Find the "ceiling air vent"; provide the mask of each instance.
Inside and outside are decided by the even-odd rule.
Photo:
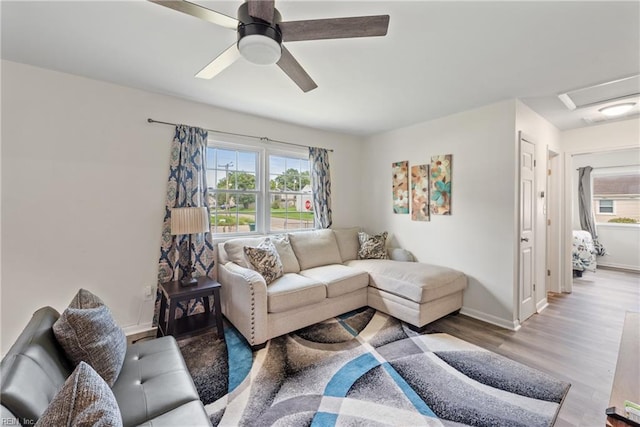
[[[640,74],[621,79],[571,91],[558,95],[559,98],[569,110],[574,110],[585,107],[589,107],[602,104],[613,101],[617,101],[629,98],[640,96]]]

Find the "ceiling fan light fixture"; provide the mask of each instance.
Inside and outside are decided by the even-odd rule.
[[[607,106],[599,109],[598,111],[608,117],[614,117],[623,115],[632,109],[637,103],[631,102],[621,103]]]
[[[267,36],[259,34],[251,34],[241,38],[238,43],[238,48],[242,56],[250,62],[260,65],[269,65],[277,63],[281,56],[281,46],[277,41]]]

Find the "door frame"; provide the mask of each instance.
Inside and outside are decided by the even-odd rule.
[[[595,147],[587,149],[572,150],[566,151],[562,154],[564,162],[564,189],[563,194],[564,204],[562,238],[563,241],[561,259],[562,278],[560,288],[563,293],[572,293],[572,287],[573,278],[572,259],[573,231],[573,201],[577,194],[575,194],[573,186],[575,169],[573,158],[574,156],[583,154],[600,153],[633,149],[638,147],[635,145],[620,145],[622,146],[602,147]]]
[[[561,211],[562,207],[560,195],[561,193],[561,158],[560,153],[552,150],[547,145],[547,161],[545,207],[546,216],[545,227],[546,236],[545,253],[546,266],[545,277],[545,292],[550,292],[561,293],[562,274],[561,261],[562,246],[561,231]]]

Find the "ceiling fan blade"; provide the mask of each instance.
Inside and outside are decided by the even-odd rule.
[[[277,64],[305,93],[318,87],[317,85],[288,50],[283,45],[281,57]]]
[[[347,38],[379,36],[383,36],[387,34],[389,19],[389,15],[378,15],[373,16],[338,18],[282,22],[279,25],[284,41],[288,42],[294,41]]]
[[[269,24],[273,23],[274,13],[274,0],[247,0],[248,6],[248,12],[251,17],[258,18],[269,23]]]
[[[196,75],[195,77],[205,79],[210,79],[217,75],[229,66],[238,59],[240,58],[240,54],[235,43],[234,43],[222,53],[200,71]]]
[[[161,5],[169,8],[195,17],[221,26],[227,28],[236,30],[238,25],[238,20],[234,18],[187,1],[175,0],[177,1],[159,0],[147,0],[153,3]]]

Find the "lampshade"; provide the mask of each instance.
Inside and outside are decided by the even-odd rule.
[[[200,233],[209,232],[209,222],[208,211],[206,207],[188,207],[184,208],[175,208],[171,210],[171,235],[180,235]]]
[[[275,40],[262,34],[251,34],[241,38],[238,43],[238,48],[242,56],[250,62],[261,65],[267,65],[276,63],[281,58],[281,45]]]

